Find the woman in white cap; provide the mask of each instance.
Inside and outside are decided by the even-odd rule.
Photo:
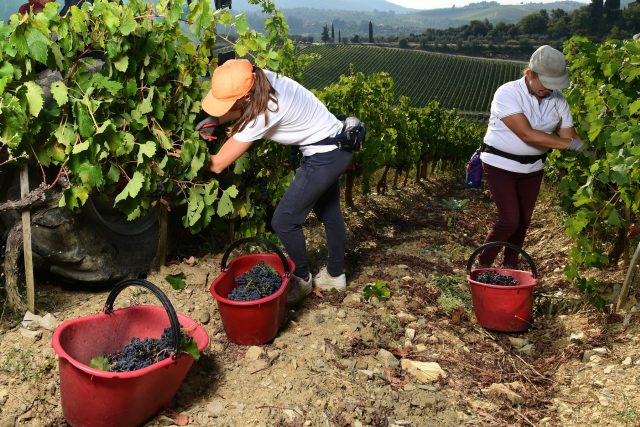
[[[492,197],[497,207],[498,218],[484,242],[505,241],[522,247],[542,181],[546,155],[550,149],[567,149],[580,153],[585,147],[575,130],[569,106],[561,91],[570,85],[564,54],[548,45],[543,45],[533,53],[522,78],[507,83],[498,88],[492,100],[488,128],[483,142],[481,158]],[[485,250],[478,259],[480,266],[491,266],[500,251],[501,247],[492,247]],[[518,252],[505,248],[503,267],[518,269]]]
[[[346,286],[346,278],[343,270],[346,232],[340,205],[339,178],[352,160],[352,152],[337,148],[335,137],[343,131],[343,124],[308,90],[293,80],[270,71],[253,66],[249,61],[242,59],[233,59],[216,68],[212,76],[212,88],[202,102],[202,108],[210,117],[199,123],[196,127],[205,137],[213,133],[211,126],[235,120],[229,131],[229,137],[217,153],[211,156],[210,170],[215,173],[222,172],[250,148],[253,142],[262,139],[268,139],[281,144],[298,146],[302,154],[301,164],[290,186],[277,206],[272,219],[272,225],[296,266],[288,296],[288,304],[297,304],[311,293],[313,284],[319,288],[343,290]],[[311,209],[325,226],[328,251],[328,265],[313,278],[309,270],[305,241],[302,226]]]

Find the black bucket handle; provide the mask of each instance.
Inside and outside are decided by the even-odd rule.
[[[526,252],[520,247],[509,242],[497,241],[493,242],[485,243],[474,250],[469,259],[467,263],[466,270],[468,275],[472,274],[471,273],[471,269],[475,261],[476,256],[481,252],[488,248],[497,246],[504,247],[517,251],[526,259],[530,267],[532,274],[533,278],[537,278],[537,269],[533,260],[530,255]]]
[[[288,263],[286,258],[280,249],[276,245],[269,241],[263,238],[257,237],[251,237],[247,238],[240,239],[230,245],[225,252],[222,258],[221,265],[221,270],[226,273],[227,269],[227,262],[228,258],[233,250],[239,246],[248,243],[258,243],[263,245],[267,247],[273,251],[280,259],[283,265],[284,271],[284,276],[287,277],[290,275],[291,271]]]
[[[181,337],[180,324],[175,310],[168,297],[155,285],[148,281],[140,279],[129,279],[118,283],[112,290],[108,296],[104,308],[104,314],[111,314],[113,311],[113,305],[117,296],[126,288],[130,286],[139,286],[145,288],[155,295],[159,299],[167,313],[170,321],[172,333],[173,353],[171,357],[174,359],[180,354]]]

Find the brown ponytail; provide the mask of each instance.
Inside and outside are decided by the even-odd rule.
[[[279,108],[275,90],[270,83],[262,69],[254,66],[253,70],[254,74],[254,83],[248,94],[244,97],[238,100],[232,109],[238,108],[242,113],[230,130],[228,135],[232,135],[243,130],[250,122],[257,120],[258,116],[268,110],[274,112]],[[269,101],[273,101],[276,105],[274,110],[269,110]],[[268,118],[265,114],[265,125],[268,125]]]

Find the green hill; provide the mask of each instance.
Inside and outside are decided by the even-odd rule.
[[[410,97],[413,106],[425,106],[431,99],[436,99],[444,106],[462,111],[488,113],[493,93],[501,84],[519,78],[526,63],[512,61],[494,60],[403,49],[353,45],[314,45],[302,49],[301,53],[315,53],[321,55],[321,59],[313,62],[303,73],[304,85],[312,89],[321,89],[339,80],[339,76],[349,72],[349,64],[354,64],[355,70],[368,74],[379,72],[387,72],[394,78],[396,97],[404,95]]]

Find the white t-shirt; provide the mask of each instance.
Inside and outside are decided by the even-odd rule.
[[[525,114],[532,128],[549,134],[560,128],[573,128],[573,121],[567,101],[559,90],[555,90],[540,102],[529,92],[524,77],[518,80],[509,82],[498,88],[492,101],[488,128],[484,138],[484,143],[505,152],[518,155],[539,155],[545,153],[548,149],[528,144],[523,141],[504,124],[502,118],[519,113]],[[493,154],[483,152],[480,159],[486,164],[506,170],[521,173],[530,173],[544,169],[544,162],[539,160],[531,164],[524,164]]]
[[[337,135],[342,129],[343,124],[308,90],[298,83],[291,79],[268,70],[263,70],[276,92],[277,104],[270,101],[268,111],[259,115],[255,121],[248,123],[244,129],[232,136],[237,140],[243,142],[250,142],[265,138],[284,145],[298,145],[304,157],[337,149],[336,145],[327,145],[305,146]],[[265,114],[268,118],[268,124],[265,125]]]

